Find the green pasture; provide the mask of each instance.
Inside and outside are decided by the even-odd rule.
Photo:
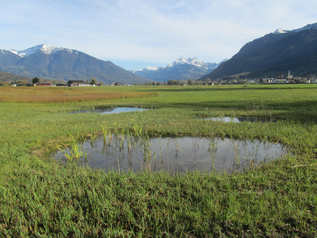
[[[0,103],[0,236],[5,237],[188,237],[315,237],[317,233],[317,161],[316,157],[317,131],[317,85],[297,85],[200,86],[144,86],[122,87],[96,87],[96,91],[129,92],[155,92],[152,97],[88,101],[73,103]],[[121,173],[96,170],[78,166],[74,163],[62,164],[52,159],[52,155],[59,147],[89,139],[93,140],[102,135],[105,126],[113,133],[118,133],[123,130],[135,134],[136,128],[142,128],[142,136],[180,137],[184,136],[203,137],[215,137],[269,141],[282,144],[290,148],[291,153],[280,160],[274,161],[241,173],[226,174],[222,172],[208,173],[192,171],[187,174],[172,175],[166,172]],[[68,113],[72,111],[115,106],[134,106],[155,109],[141,112],[102,115],[95,113]],[[204,118],[221,116],[242,117],[262,117],[277,121],[265,123],[260,122],[226,123],[203,120]]]

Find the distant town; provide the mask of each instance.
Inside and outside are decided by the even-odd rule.
[[[146,86],[155,85],[179,85],[183,86],[192,85],[207,85],[211,86],[218,85],[235,85],[258,84],[317,84],[317,78],[314,74],[306,77],[294,77],[291,75],[286,76],[288,77],[283,77],[283,74],[275,78],[266,78],[268,77],[252,79],[242,78],[233,78],[220,79],[212,80],[208,78],[204,80],[195,80],[191,79],[187,80],[176,80],[172,79],[165,82],[158,82],[150,81],[143,83],[137,83],[129,84],[118,82],[114,82],[108,85],[101,82],[99,84],[96,78],[87,79],[86,81],[82,80],[70,80],[66,82],[63,80],[50,80],[40,79],[36,77],[32,79],[31,83],[25,80],[17,80],[9,82],[5,81],[0,82],[0,86],[30,86],[45,87],[49,86],[64,87],[83,87],[106,86],[127,86],[148,85]]]

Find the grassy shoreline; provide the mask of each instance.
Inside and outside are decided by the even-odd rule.
[[[152,97],[90,101],[67,103],[0,103],[0,192],[0,234],[10,237],[23,236],[108,236],[112,237],[145,236],[206,237],[219,236],[273,236],[277,237],[300,236],[314,237],[317,233],[317,208],[316,161],[317,104],[316,98],[317,87],[313,85],[283,86],[252,86],[245,88],[241,86],[207,87],[126,87],[106,88],[116,93],[153,93]],[[203,173],[194,172],[172,176],[164,172],[156,173],[127,174],[86,169],[72,165],[63,166],[50,159],[50,153],[55,150],[60,143],[70,143],[71,136],[78,142],[101,134],[101,125],[113,126],[114,121],[119,128],[133,132],[133,125],[137,124],[143,127],[143,132],[150,136],[199,136],[230,137],[240,139],[258,139],[281,143],[294,148],[297,154],[279,161],[274,161],[255,169],[241,174]],[[153,107],[157,109],[144,112],[112,115],[100,115],[91,113],[71,114],[66,112],[91,107],[105,107],[107,106],[126,106]],[[277,123],[226,123],[205,121],[200,119],[209,116],[261,116],[280,119]]]

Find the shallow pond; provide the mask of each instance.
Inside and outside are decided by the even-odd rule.
[[[216,170],[229,172],[246,169],[259,164],[265,162],[279,158],[283,155],[288,154],[286,148],[279,144],[258,141],[240,140],[212,138],[193,138],[189,137],[177,138],[163,138],[149,139],[119,136],[113,136],[98,139],[93,142],[86,141],[84,144],[78,144],[77,149],[87,156],[79,160],[84,163],[86,161],[91,168],[108,170],[112,169],[119,172],[131,170],[135,172],[145,170],[155,171],[162,170],[166,170],[172,173],[177,172],[183,173],[191,170],[208,171],[208,172]],[[54,154],[56,159],[67,160],[64,158],[70,154],[71,149],[67,149]]]
[[[117,113],[132,112],[139,112],[148,110],[148,109],[133,107],[135,108],[129,107],[119,107],[115,108],[108,108],[98,109],[86,110],[74,111],[70,113],[85,113],[90,112],[94,113],[109,114]]]
[[[247,122],[277,122],[274,120],[263,118],[256,117],[250,118],[252,117],[246,118],[240,118],[222,117],[212,117],[210,118],[206,118],[205,120],[217,121],[226,122],[224,123],[232,122],[237,123],[246,121]]]

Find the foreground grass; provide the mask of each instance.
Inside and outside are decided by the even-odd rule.
[[[47,234],[59,234],[63,236],[135,236],[139,233],[143,236],[163,235],[184,236],[209,236],[213,235],[238,236],[279,236],[296,235],[301,237],[316,234],[316,177],[307,177],[307,174],[316,174],[315,166],[310,166],[294,168],[294,162],[290,160],[285,160],[246,174],[222,175],[195,172],[184,175],[171,176],[167,173],[147,174],[128,174],[111,172],[107,173],[70,166],[68,168],[53,166],[34,160],[31,166],[24,161],[11,161],[20,165],[20,172],[14,170],[4,173],[8,179],[2,187],[1,204],[1,230],[5,235],[17,236]]]
[[[156,92],[156,96],[146,98],[122,99],[78,103],[46,104],[2,103],[0,118],[0,234],[10,237],[23,236],[93,236],[126,237],[140,236],[211,237],[237,236],[314,237],[317,233],[317,200],[316,169],[317,161],[315,157],[317,144],[315,118],[316,103],[314,99],[317,91],[314,87],[281,88],[253,87],[249,88],[235,87],[207,89],[203,87],[190,87],[186,88],[168,87],[136,88],[114,88],[113,92],[119,91]],[[73,164],[61,165],[50,159],[50,152],[55,150],[60,143],[69,143],[71,136],[79,141],[85,138],[96,138],[101,132],[101,124],[133,131],[133,126],[137,124],[142,127],[145,134],[152,136],[202,136],[231,137],[241,139],[259,139],[282,143],[293,148],[296,154],[240,174],[207,173],[191,172],[187,174],[171,175],[167,173],[110,173],[78,167]],[[100,106],[112,105],[126,105],[154,107],[158,109],[144,112],[113,115],[100,115],[91,113],[77,114],[70,114],[65,111]],[[201,118],[220,115],[239,116],[261,116],[284,119],[276,123],[224,123],[201,120]]]

